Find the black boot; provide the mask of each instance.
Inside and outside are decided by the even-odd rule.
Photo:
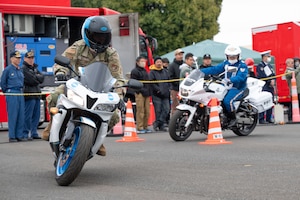
[[[231,112],[229,113],[228,114],[229,119],[230,117],[230,121],[228,125],[229,128],[235,126],[236,122],[236,116],[235,112]]]

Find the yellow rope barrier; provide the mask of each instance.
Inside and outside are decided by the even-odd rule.
[[[6,93],[0,92],[0,96],[39,96],[48,94],[52,94],[49,92],[35,93]]]
[[[267,80],[281,77],[287,75],[285,74],[290,74],[293,72],[289,72],[282,74],[270,77],[264,78],[259,79],[261,80]]]
[[[32,96],[38,96],[42,95],[51,94],[51,92],[34,93],[6,93],[0,92],[0,96]],[[179,79],[160,80],[139,80],[140,82],[145,83],[160,83],[177,82],[182,80],[185,78],[181,78]],[[264,78],[259,79],[261,80],[268,80],[278,78],[284,76],[288,74],[290,74],[293,72],[288,72],[286,73],[270,77]]]
[[[162,80],[148,80],[150,81],[144,80],[139,80],[140,82],[145,83],[158,83],[173,82],[177,82],[182,80],[185,78],[179,78],[181,79],[176,79]]]

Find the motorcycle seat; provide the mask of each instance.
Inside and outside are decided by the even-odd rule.
[[[248,96],[249,94],[249,90],[250,89],[246,88],[241,99],[242,100]]]

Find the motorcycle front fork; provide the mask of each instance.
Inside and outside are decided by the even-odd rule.
[[[54,158],[57,159],[57,157],[59,154],[59,147],[60,141],[59,136],[60,130],[67,113],[67,111],[63,109],[60,109],[60,110],[57,114],[53,115],[52,120],[52,124],[51,126],[49,140],[50,146],[52,150]]]

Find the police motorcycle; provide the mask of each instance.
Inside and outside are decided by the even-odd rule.
[[[55,178],[58,184],[62,186],[66,186],[72,183],[80,173],[86,161],[93,157],[103,143],[108,131],[108,124],[115,110],[121,106],[125,106],[124,102],[119,98],[118,94],[113,92],[117,87],[112,87],[116,81],[112,76],[106,64],[100,62],[96,62],[84,67],[81,76],[73,70],[68,58],[61,56],[56,56],[55,63],[68,68],[77,76],[66,81],[67,95],[61,94],[58,99],[56,107],[49,109],[53,116],[49,141],[55,160],[54,164],[55,168]],[[131,78],[127,84],[121,87],[129,87],[135,89],[139,89],[144,85],[140,82]]]
[[[234,102],[236,110],[236,122],[234,126],[229,127],[230,118],[224,110],[225,109],[222,104],[222,101],[230,88],[223,82],[225,74],[225,80],[228,71],[233,72],[237,70],[236,67],[228,67],[223,73],[217,76],[210,76],[209,80],[204,80],[205,75],[201,70],[197,69],[193,70],[180,84],[179,93],[180,103],[177,107],[175,112],[172,116],[169,123],[169,136],[175,141],[183,141],[190,137],[193,131],[198,131],[201,133],[208,134],[208,129],[210,114],[210,100],[213,98],[217,98],[219,103],[218,108],[220,122],[222,130],[229,129],[239,136],[247,136],[255,129],[258,119],[258,113],[262,112],[271,108],[273,104],[272,94],[268,92],[262,91],[262,88],[265,83],[264,81],[250,77],[247,78],[247,87],[242,97],[239,101]]]

